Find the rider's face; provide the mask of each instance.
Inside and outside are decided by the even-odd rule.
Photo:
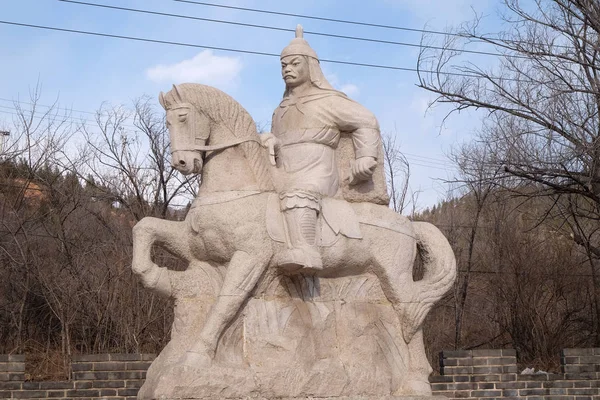
[[[289,55],[281,59],[282,75],[285,82],[288,87],[296,87],[310,80],[309,66],[307,58],[301,55]]]

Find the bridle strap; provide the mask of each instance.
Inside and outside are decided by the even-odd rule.
[[[218,145],[194,145],[193,150],[202,152],[211,151],[215,151],[224,149],[238,145],[242,143],[252,141],[256,142],[260,144],[260,141],[254,138],[242,138],[236,140],[232,142],[227,143]]]

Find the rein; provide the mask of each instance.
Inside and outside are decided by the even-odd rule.
[[[241,138],[243,139],[238,139],[232,142],[227,143],[218,145],[195,145],[192,150],[199,151],[199,152],[214,151],[220,150],[235,146],[245,142],[253,141],[260,144],[260,141],[254,138]]]

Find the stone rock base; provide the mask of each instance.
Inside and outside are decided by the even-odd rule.
[[[373,274],[328,279],[308,276],[278,277],[261,288],[260,295],[249,299],[243,310],[220,339],[216,356],[211,365],[197,368],[182,367],[179,361],[198,336],[206,315],[214,301],[214,295],[199,296],[191,291],[189,296],[178,299],[171,341],[148,370],[147,379],[139,394],[138,399],[253,399],[282,398],[391,399],[390,394],[420,395],[419,399],[428,399],[432,392],[427,378],[431,370],[424,351],[422,333],[418,331],[409,344],[404,342],[398,315],[382,293],[380,284]],[[397,397],[408,400],[414,397]]]

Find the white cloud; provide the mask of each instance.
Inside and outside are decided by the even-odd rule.
[[[344,93],[350,97],[354,98],[358,97],[360,91],[357,85],[350,83],[344,83],[343,85],[338,77],[335,73],[327,73],[327,71],[324,71],[327,81],[336,89]]]
[[[204,50],[191,59],[181,61],[181,62],[169,65],[159,65],[149,68],[146,72],[147,77],[154,82],[161,83],[165,82],[177,84],[187,82],[192,82],[218,86],[229,86],[235,83],[238,78],[242,68],[242,64],[240,59],[236,57],[215,56],[211,50]]]
[[[340,91],[344,92],[348,96],[353,98],[358,97],[360,91],[358,87],[356,85],[352,84],[345,84],[340,87]]]

